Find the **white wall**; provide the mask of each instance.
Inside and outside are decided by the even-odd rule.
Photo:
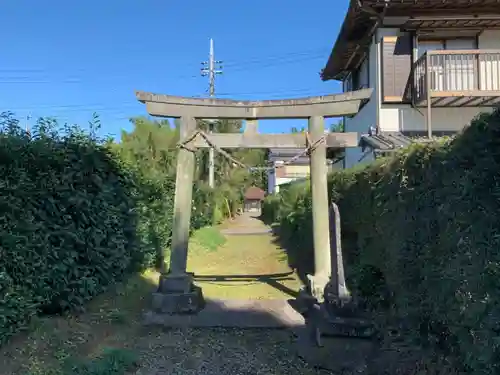
[[[372,96],[366,105],[353,117],[345,117],[345,132],[358,132],[358,141],[361,134],[367,134],[370,126],[376,126],[377,112],[377,107],[380,101],[380,97],[378,92],[375,89]],[[377,88],[377,51],[375,46],[373,43],[370,47],[368,54],[369,70],[369,88]],[[345,169],[359,163],[364,154],[359,146],[354,148],[346,148],[345,153]],[[372,154],[364,156],[362,162],[366,163],[373,160]]]
[[[380,114],[382,131],[426,131],[426,108],[413,109],[410,105],[403,105],[394,104],[390,105],[383,105]],[[432,128],[435,131],[458,131],[469,124],[473,118],[482,112],[492,110],[487,108],[471,107],[458,107],[453,108],[432,108],[431,112]]]
[[[480,87],[481,90],[500,90],[500,64],[498,60],[496,61],[480,61],[479,73],[481,78]],[[478,47],[481,49],[493,49],[500,50],[500,30],[486,30],[478,37]]]
[[[306,178],[301,177],[303,178],[298,177],[300,178],[276,178],[275,193],[279,193],[280,189],[280,186],[283,185],[287,184],[291,182],[298,181],[302,181],[308,179]]]
[[[479,49],[499,49],[500,47],[500,30],[486,30],[481,34],[479,36],[479,43],[478,45]]]

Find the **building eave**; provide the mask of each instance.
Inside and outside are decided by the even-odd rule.
[[[447,16],[468,14],[473,15],[500,15],[500,2],[495,0],[368,0],[351,0],[337,39],[333,47],[327,62],[320,74],[322,80],[343,80],[350,71],[359,64],[360,60],[365,54],[374,33],[385,15],[393,17],[403,17],[411,18],[425,16]]]

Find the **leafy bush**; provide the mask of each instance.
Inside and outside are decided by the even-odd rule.
[[[30,137],[19,127],[17,121],[8,114],[0,116],[0,210],[0,344],[26,326],[32,316],[41,312],[50,314],[78,307],[132,271],[151,266],[157,261],[162,250],[170,247],[175,178],[168,169],[162,169],[163,163],[172,163],[167,156],[154,162],[125,157],[119,145],[97,139],[93,132],[86,134],[74,127],[60,130],[53,120],[40,120]],[[196,229],[211,223],[213,214],[210,202],[211,193],[197,183],[193,195],[192,229]],[[97,117],[91,125],[99,125]]]
[[[378,323],[387,324],[387,317],[395,317],[398,322],[404,321],[406,329],[405,333],[421,346],[437,349],[451,360],[459,372],[475,374],[500,373],[500,298],[498,293],[500,270],[500,216],[499,212],[500,194],[500,111],[480,115],[458,137],[429,144],[418,144],[400,152],[390,158],[382,159],[363,169],[336,172],[329,176],[331,198],[338,202],[342,218],[345,259],[348,265],[348,280],[354,293],[367,297],[384,318]],[[310,195],[305,183],[299,195],[280,208],[282,231],[302,258],[312,259],[312,237]],[[384,294],[372,285],[381,281],[390,293]],[[391,306],[388,310],[380,302],[381,294]]]
[[[0,314],[3,322],[0,328],[2,340],[11,334],[39,309],[50,310],[56,306],[63,308],[80,304],[100,292],[110,283],[120,278],[134,266],[132,259],[139,259],[140,248],[136,247],[135,232],[137,217],[133,211],[135,204],[133,192],[135,188],[132,176],[115,161],[110,153],[91,138],[68,128],[65,137],[59,136],[50,129],[50,123],[42,123],[37,128],[33,138],[28,137],[18,128],[11,126],[0,136],[0,179],[1,183],[0,208],[2,212],[0,234],[2,245],[0,271],[2,279]]]
[[[280,220],[279,216],[281,203],[281,199],[280,195],[276,194],[272,194],[265,197],[262,206],[262,217],[266,223],[271,224]]]

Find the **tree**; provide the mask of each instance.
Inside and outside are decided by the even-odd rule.
[[[162,173],[175,175],[177,149],[177,145],[179,138],[179,131],[177,126],[172,127],[168,120],[157,121],[148,119],[144,117],[130,118],[130,122],[134,125],[134,129],[130,132],[122,131],[120,145],[120,151],[125,158],[130,161],[141,164],[141,169],[149,171],[151,173]]]
[[[344,123],[344,119],[342,118],[336,123],[332,124],[330,128],[330,132],[344,132],[345,130]]]
[[[253,185],[265,188],[267,184],[267,172],[262,170],[254,171],[249,171],[242,167],[233,165],[234,163],[223,155],[216,152],[214,161],[217,189],[225,189],[233,192],[246,190],[248,186]],[[257,149],[243,149],[224,150],[229,154],[236,159],[249,166],[257,166],[261,167],[266,165],[266,157],[267,153],[263,150]],[[239,120],[234,120],[223,119],[215,120],[212,124],[213,132],[222,133],[240,133],[243,129],[243,123]],[[208,181],[208,149],[199,151],[200,179]],[[209,130],[209,123],[200,119],[198,126],[202,129]]]
[[[306,127],[301,127],[300,129],[294,126],[294,127],[291,128],[291,133],[304,133],[306,131],[305,128]]]
[[[135,128],[130,132],[122,131],[121,142],[117,146],[124,157],[138,166],[143,172],[152,177],[164,174],[175,176],[176,168],[177,145],[179,140],[179,122],[175,121],[173,127],[168,120],[156,121],[141,116],[130,120]],[[240,201],[246,188],[253,185],[265,188],[267,184],[267,171],[263,170],[251,171],[236,165],[226,157],[216,151],[215,158],[216,192],[230,201]],[[249,166],[265,166],[267,153],[263,150],[257,149],[235,149],[225,151],[237,160]],[[208,183],[208,149],[204,148],[196,151],[196,162],[195,183]],[[214,120],[211,125],[214,133],[233,133],[242,132],[243,125],[241,120]],[[197,127],[208,133],[210,123],[200,119]]]

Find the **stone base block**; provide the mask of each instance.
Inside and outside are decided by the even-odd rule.
[[[174,274],[168,273],[168,274],[160,276],[158,292],[163,294],[178,293],[190,293],[192,288],[194,275],[192,273]]]
[[[152,300],[152,309],[154,312],[166,314],[193,314],[198,312],[204,307],[205,303],[201,288],[191,284],[189,292],[173,292],[161,293],[160,291],[153,293]]]

